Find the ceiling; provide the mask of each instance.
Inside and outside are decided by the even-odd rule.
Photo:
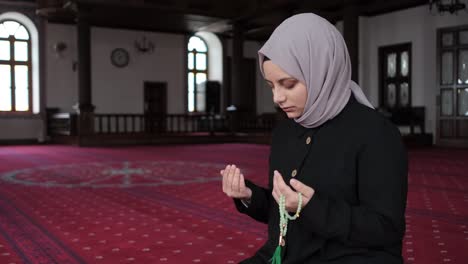
[[[90,0],[36,0],[37,13],[45,17],[51,22],[70,23],[75,23],[77,16],[88,16],[91,25],[98,26],[163,32],[188,33],[205,30],[229,36],[232,34],[233,25],[239,26],[246,39],[265,40],[279,23],[293,14],[305,12],[314,12],[333,22],[341,20],[346,9],[352,7],[360,16],[371,16],[427,4],[428,0],[227,0]],[[35,2],[32,0],[22,0],[26,2]]]

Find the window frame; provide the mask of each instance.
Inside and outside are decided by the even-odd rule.
[[[17,20],[13,19],[4,19],[0,20],[0,24],[10,21],[15,22],[24,27],[29,37],[27,40],[17,39],[12,35],[7,38],[0,37],[0,40],[9,41],[10,47],[10,60],[0,60],[0,65],[10,65],[11,91],[11,102],[12,110],[8,111],[0,110],[0,116],[29,116],[33,115],[33,84],[32,49],[32,35],[29,29],[24,24]],[[16,111],[16,89],[15,70],[15,66],[28,66],[28,111]],[[25,61],[15,61],[15,42],[27,42],[27,47],[28,59]]]
[[[388,111],[394,111],[400,109],[410,108],[413,107],[412,92],[413,88],[412,81],[412,43],[408,42],[402,43],[379,47],[378,53],[379,67],[379,107],[385,109]],[[387,77],[387,54],[396,53],[396,75],[393,77]],[[387,90],[386,85],[390,83],[394,83],[396,87],[396,95],[395,93],[396,100],[395,105],[391,107],[387,105],[387,96],[386,92]],[[404,52],[408,52],[408,72],[407,76],[401,76],[401,54]],[[406,106],[401,105],[401,84],[406,83],[408,84],[408,102]]]
[[[187,90],[186,88],[187,94],[186,93],[187,106],[186,111],[191,114],[196,113],[204,113],[207,111],[199,111],[197,108],[198,104],[197,103],[197,79],[196,77],[198,73],[202,73],[206,75],[206,81],[208,81],[209,63],[209,49],[206,41],[201,37],[196,35],[192,35],[188,38],[187,45],[187,50],[186,54],[187,62]],[[206,48],[206,52],[204,51],[198,51],[195,49],[189,50],[188,45],[193,37],[200,39],[204,44]],[[189,106],[190,104],[188,96],[190,92],[188,83],[190,78],[189,77],[190,73],[194,74],[193,82],[194,92],[194,98],[193,100],[194,110],[190,112]],[[196,68],[197,62],[197,54],[205,54],[205,66],[206,64],[205,70],[200,70]],[[193,69],[189,69],[188,58],[190,54],[193,54]],[[205,96],[206,94],[206,88],[205,90]]]

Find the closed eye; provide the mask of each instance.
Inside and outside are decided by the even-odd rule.
[[[298,81],[294,79],[289,79],[284,81],[283,82],[283,86],[287,88],[287,89],[291,89],[296,85]]]

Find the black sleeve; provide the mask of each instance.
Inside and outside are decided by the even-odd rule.
[[[258,186],[250,181],[245,179],[246,186],[250,188],[252,192],[251,202],[248,207],[243,204],[240,199],[234,199],[235,204],[238,211],[248,215],[254,219],[260,222],[267,223],[268,219],[270,204],[270,200],[272,197],[271,191],[265,188]]]
[[[405,229],[405,221],[404,214],[406,206],[407,186],[407,153],[402,143],[399,131],[391,124],[386,122],[373,134],[368,136],[367,142],[358,154],[357,161],[357,189],[359,202],[358,206],[352,206],[344,200],[334,199],[317,191],[309,202],[303,209],[301,216],[305,218],[310,227],[311,231],[327,239],[336,239],[348,245],[366,247],[376,247],[390,245],[396,243],[401,243]]]

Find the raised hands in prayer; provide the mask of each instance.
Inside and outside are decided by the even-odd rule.
[[[308,203],[314,194],[314,189],[310,187],[295,179],[291,179],[290,183],[293,188],[292,188],[285,183],[282,176],[279,172],[275,170],[273,178],[273,189],[272,194],[277,203],[279,204],[281,195],[285,195],[285,207],[287,211],[293,213],[297,211],[298,203],[298,192],[302,193],[302,208]]]
[[[246,187],[244,177],[239,168],[234,165],[227,165],[225,169],[220,171],[220,173],[222,176],[222,181],[223,191],[228,197],[240,199],[245,200],[250,200],[251,196],[252,196],[252,192],[250,188]]]

